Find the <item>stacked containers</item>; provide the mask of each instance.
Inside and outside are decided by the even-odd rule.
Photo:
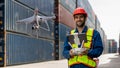
[[[108,53],[116,53],[117,51],[117,42],[113,39],[108,39],[108,47],[109,45]]]
[[[48,16],[52,16],[54,12],[53,13],[54,5],[54,0],[21,0],[5,0],[5,20],[6,38],[6,46],[5,44],[6,52],[6,63],[4,64],[8,65],[19,64],[35,62],[45,61],[52,60],[54,59],[53,55],[54,45],[54,35],[53,37],[54,29],[54,22],[55,21],[51,20],[46,23],[42,23],[38,32],[32,30],[32,24],[28,24],[26,28],[26,24],[24,23],[17,24],[16,21],[19,20],[27,18],[33,16],[34,12],[34,9],[37,8],[39,9],[39,14],[37,15]],[[37,39],[37,35],[38,33],[38,37]],[[48,25],[50,26],[47,26]]]

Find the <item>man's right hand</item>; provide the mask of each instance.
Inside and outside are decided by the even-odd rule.
[[[74,53],[72,49],[69,51],[69,53],[71,57],[74,56]]]
[[[70,56],[80,55],[87,54],[88,51],[87,48],[73,48],[75,49],[71,49],[69,52]]]

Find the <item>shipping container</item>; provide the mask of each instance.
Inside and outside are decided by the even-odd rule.
[[[32,30],[32,24],[21,23],[19,24],[15,22],[18,20],[19,20],[27,18],[33,16],[34,12],[34,9],[37,8],[39,9],[39,15],[44,16],[52,16],[54,12],[54,0],[19,0],[1,0],[0,3],[0,20],[2,23],[0,27],[2,29],[0,33],[2,33],[0,37],[1,37],[0,48],[0,66],[4,66],[18,64],[28,63],[37,62],[43,61],[54,60],[53,51],[54,53],[54,21],[52,20],[47,21],[47,23],[42,23],[38,32]],[[38,34],[38,38],[37,36]],[[45,4],[47,5],[44,5]]]
[[[108,49],[108,53],[117,53],[117,42],[113,39],[108,39],[108,44],[109,48]]]
[[[118,45],[118,52],[120,56],[120,32],[119,34],[119,39],[118,43],[119,47]]]

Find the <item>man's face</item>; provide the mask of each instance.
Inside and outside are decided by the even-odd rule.
[[[86,19],[85,15],[81,14],[76,15],[74,17],[74,21],[76,22],[76,26],[79,27],[83,27],[85,25],[85,21]]]

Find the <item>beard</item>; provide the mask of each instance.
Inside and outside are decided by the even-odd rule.
[[[78,22],[77,21],[76,26],[82,28],[80,27],[84,27],[85,23],[85,20],[84,22]]]

